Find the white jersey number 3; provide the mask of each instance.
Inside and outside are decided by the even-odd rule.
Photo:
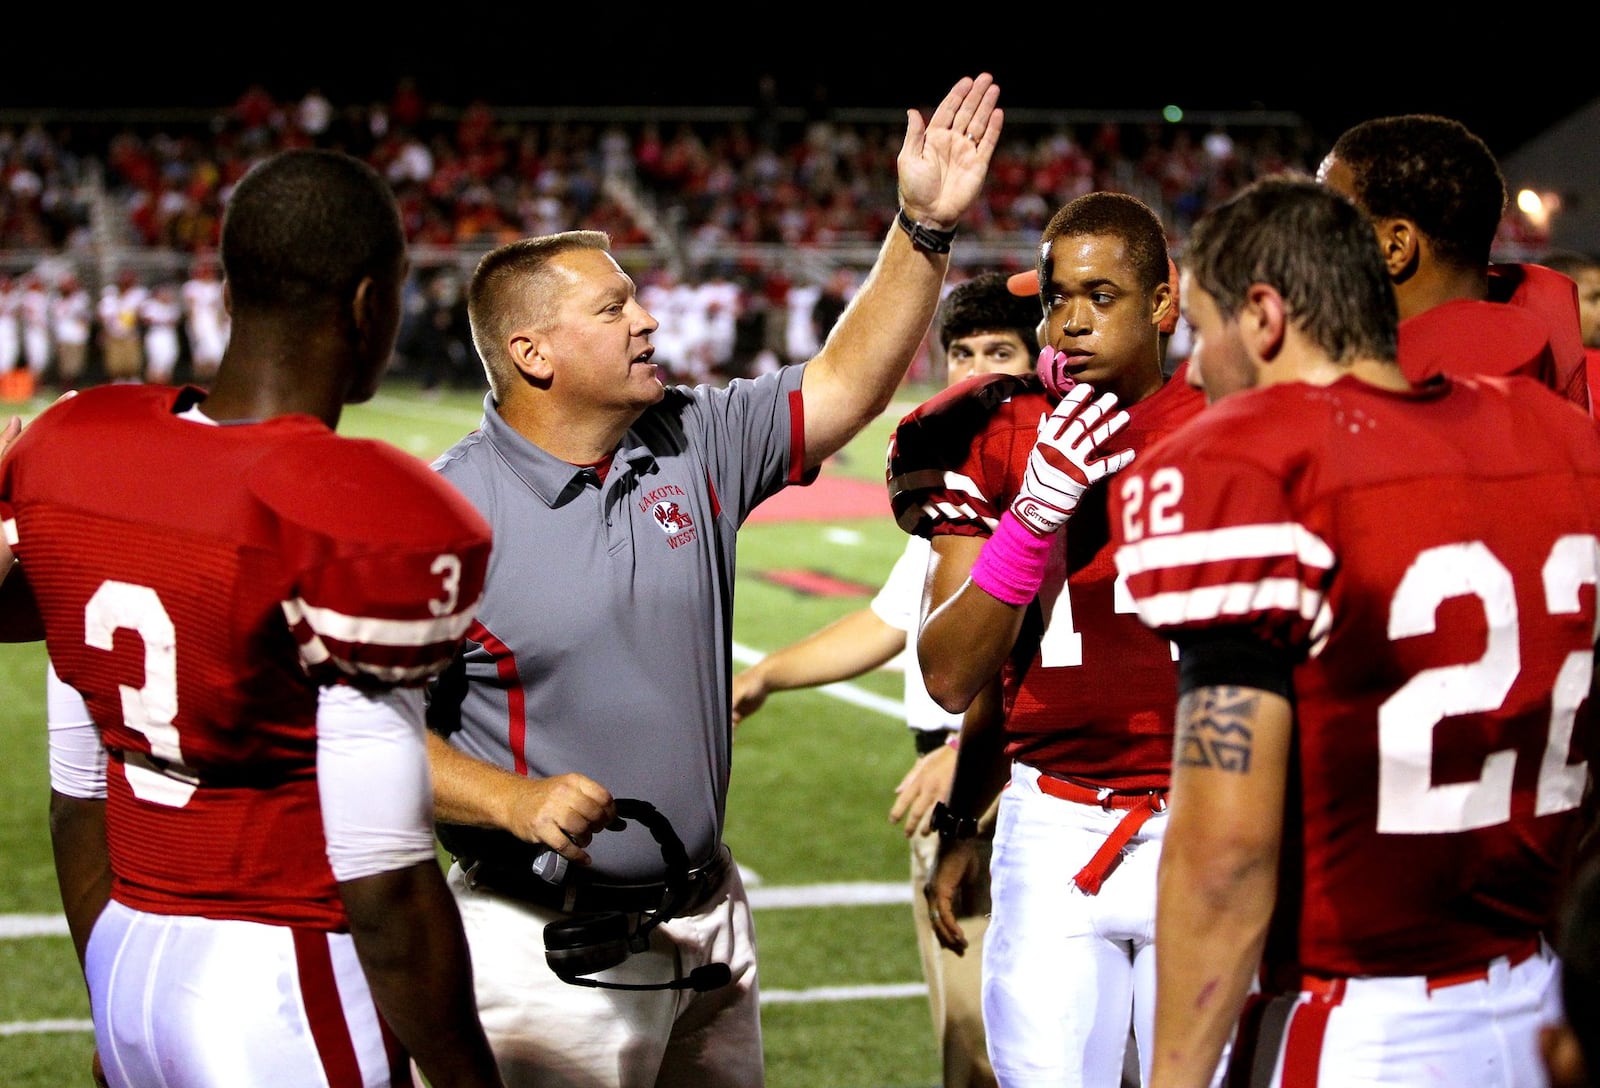
[[[185,773],[175,720],[178,706],[175,629],[154,588],[109,579],[100,585],[85,606],[85,643],[93,648],[111,651],[116,630],[132,630],[141,637],[144,647],[144,685],[138,688],[119,684],[124,725],[142,734],[149,742],[152,758],[170,766],[155,766],[140,753],[128,752],[123,766],[133,794],[148,802],[182,808],[193,794],[197,783]]]
[[[1484,609],[1488,633],[1484,654],[1475,662],[1421,670],[1384,703],[1378,712],[1379,782],[1377,830],[1382,833],[1406,834],[1459,832],[1509,822],[1517,751],[1510,748],[1490,752],[1484,759],[1479,777],[1473,781],[1433,785],[1434,728],[1448,716],[1492,712],[1500,707],[1520,673],[1520,625],[1511,571],[1484,545],[1474,541],[1431,548],[1419,553],[1402,579],[1389,608],[1388,638],[1396,640],[1434,632],[1438,605],[1455,597],[1477,597]],[[1589,691],[1593,664],[1592,635],[1590,648],[1571,651],[1562,665],[1551,695],[1551,714],[1537,779],[1535,815],[1571,810],[1579,805],[1587,775],[1587,764],[1567,762],[1576,712]],[[1541,569],[1546,609],[1553,616],[1579,612],[1580,588],[1600,582],[1600,541],[1586,534],[1558,539]]]

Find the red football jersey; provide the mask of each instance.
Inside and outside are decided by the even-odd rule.
[[[1489,298],[1483,301],[1460,300],[1444,303],[1399,323],[1398,363],[1410,381],[1421,382],[1437,374],[1502,376],[1518,374],[1535,379],[1581,407],[1590,411],[1589,384],[1575,282],[1561,274],[1538,265],[1496,264],[1489,268]]]
[[[1169,780],[1176,687],[1172,648],[1140,623],[1115,570],[1106,515],[1107,482],[1091,487],[1052,544],[1045,578],[1023,636],[1038,641],[1026,668],[1010,662],[1004,672],[1008,756],[1038,768],[1114,789],[1147,789],[1165,786]],[[1041,419],[1053,407],[1036,378],[984,374],[950,388],[910,413],[900,424],[890,445],[890,497],[902,528],[919,535],[990,535],[1018,491]],[[1181,370],[1153,395],[1129,408],[1130,422],[1107,446],[1143,451],[1203,408],[1203,396],[1186,384]]]
[[[1588,393],[1587,365],[1576,285],[1565,275],[1537,264],[1498,263],[1489,266],[1490,299],[1505,301],[1534,315],[1544,321],[1549,331],[1549,341],[1555,368],[1555,391],[1586,410],[1591,409]]]
[[[108,831],[116,899],[138,909],[328,928],[346,924],[325,850],[316,776],[316,716],[319,684],[342,681],[364,686],[419,685],[447,665],[477,607],[488,557],[490,530],[479,514],[422,461],[380,443],[341,438],[310,415],[215,427],[175,416],[198,392],[119,384],[85,391],[41,413],[0,466],[0,516],[40,604],[49,652],[61,677],[84,695],[108,752]]]
[[[1264,960],[1271,974],[1412,975],[1454,970],[1505,953],[1549,923],[1561,873],[1575,835],[1594,731],[1587,703],[1597,625],[1595,586],[1600,573],[1600,442],[1587,415],[1524,377],[1449,380],[1407,393],[1386,392],[1347,376],[1329,387],[1280,384],[1230,396],[1118,475],[1112,504],[1119,564],[1145,623],[1171,638],[1203,628],[1238,627],[1291,653],[1296,720],[1277,911]]]

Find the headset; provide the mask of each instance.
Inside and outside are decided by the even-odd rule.
[[[610,911],[548,923],[543,930],[547,964],[562,981],[573,985],[622,990],[690,989],[702,993],[731,983],[731,972],[726,963],[700,965],[687,976],[660,983],[636,984],[612,983],[584,977],[622,964],[631,954],[647,950],[650,932],[681,909],[689,896],[689,865],[685,848],[666,817],[647,801],[620,797],[614,802],[619,819],[635,819],[648,829],[660,848],[667,870],[662,903],[631,930],[626,913]]]

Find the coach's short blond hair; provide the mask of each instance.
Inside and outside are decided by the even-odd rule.
[[[559,297],[557,277],[550,267],[551,260],[571,251],[593,249],[609,252],[611,238],[603,231],[577,230],[513,241],[488,252],[477,264],[468,291],[468,316],[474,345],[482,362],[492,395],[498,403],[517,377],[517,368],[505,349],[511,331],[519,326],[548,327],[553,320]]]

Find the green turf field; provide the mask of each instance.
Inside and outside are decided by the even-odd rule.
[[[850,701],[822,691],[779,694],[741,727],[736,741],[726,838],[752,881],[760,946],[768,1084],[774,1088],[925,1088],[938,1081],[938,1067],[912,930],[905,840],[886,817],[895,785],[912,759],[911,745],[893,712],[902,681],[898,672],[882,669],[851,686],[870,697]],[[59,914],[48,843],[42,647],[0,645],[0,791],[13,800],[0,809],[0,854],[8,864],[0,889],[0,1087],[33,1088],[86,1084],[92,1044],[81,977]],[[887,574],[903,543],[884,506],[883,517],[750,524],[742,531],[734,637],[739,655],[769,651],[866,603],[867,597],[812,597],[762,579],[767,570],[806,569],[875,588]],[[428,459],[477,424],[482,394],[459,392],[429,399],[393,382],[370,404],[348,408],[341,432],[384,439]],[[927,390],[912,390],[823,471],[882,483],[883,446],[891,423]]]

